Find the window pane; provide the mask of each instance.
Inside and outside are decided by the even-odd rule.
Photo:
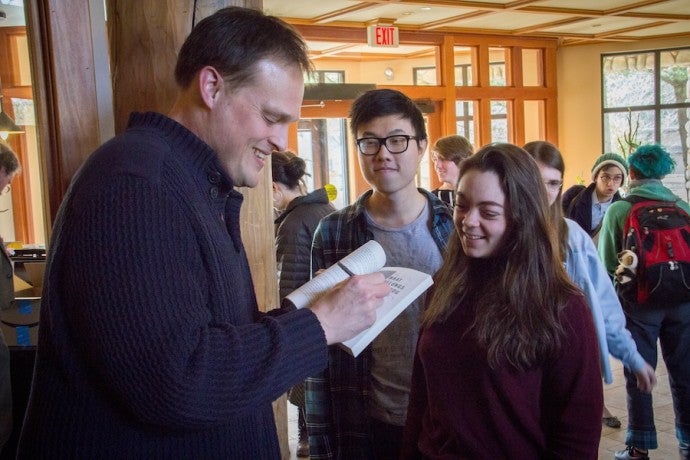
[[[489,48],[489,60],[490,82],[490,86],[506,86],[508,82],[507,68],[506,64],[507,60],[507,48]]]
[[[687,151],[689,142],[688,135],[688,130],[690,126],[688,119],[690,115],[690,109],[686,108],[673,109],[661,110],[661,144],[670,152],[675,151],[680,152]]]
[[[344,71],[323,71],[323,77],[324,83],[334,83],[332,84],[340,83],[344,83]]]
[[[638,145],[646,143],[653,143],[655,138],[654,112],[650,110],[646,111],[604,113],[604,152],[612,152],[621,153],[627,156],[635,148],[630,146],[628,141]]]
[[[436,68],[434,67],[417,67],[413,69],[413,84],[421,86],[434,86],[438,84]]]
[[[523,86],[543,86],[544,82],[544,78],[543,74],[544,70],[543,61],[543,49],[522,49],[522,68]]]
[[[460,135],[468,139],[471,144],[475,146],[475,140],[474,107],[475,101],[470,101],[456,100],[456,134]]]
[[[524,130],[525,136],[525,142],[540,140],[545,139],[544,112],[544,100],[524,100],[524,118],[525,126]]]
[[[660,98],[662,104],[675,103],[682,103],[689,102],[688,95],[688,77],[690,66],[690,49],[666,51],[660,53],[661,68],[660,83],[660,87],[661,93]]]
[[[507,101],[491,101],[491,142],[510,142],[509,136],[508,121],[507,114],[508,116],[508,105]]]
[[[305,84],[313,84],[326,83],[330,84],[345,83],[345,71],[327,70],[316,70],[312,72],[305,76]]]
[[[603,61],[603,85],[604,93],[603,100],[604,108],[627,107],[645,105],[651,105],[655,103],[654,94],[654,53],[640,53],[635,54],[604,56]]]
[[[476,58],[476,47],[459,46],[455,46],[454,49],[455,75],[455,86],[473,86],[473,82],[476,81],[473,74],[476,68],[475,64]]]
[[[686,108],[661,110],[661,143],[672,156],[676,162],[676,166],[674,171],[663,179],[663,183],[672,190],[679,196],[685,200],[689,199],[688,191],[685,186],[686,155],[690,141],[688,134],[690,127],[690,123],[688,120],[690,116],[690,109]]]

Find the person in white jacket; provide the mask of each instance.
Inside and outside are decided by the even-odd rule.
[[[560,236],[561,251],[564,256],[566,269],[573,282],[582,290],[591,309],[599,343],[602,376],[605,383],[610,384],[613,380],[611,366],[608,357],[609,353],[619,360],[636,375],[638,388],[642,391],[650,392],[656,383],[655,371],[641,356],[630,333],[625,327],[626,321],[621,305],[610,278],[598,256],[597,250],[590,236],[574,221],[564,217],[560,201],[565,167],[561,153],[553,144],[543,141],[533,141],[522,147],[537,161],[546,188],[553,222]]]

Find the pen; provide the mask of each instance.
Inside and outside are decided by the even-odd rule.
[[[355,276],[355,274],[343,264],[341,262],[337,262],[337,265],[349,276]]]

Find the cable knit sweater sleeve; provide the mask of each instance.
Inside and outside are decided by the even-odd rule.
[[[203,229],[201,220],[189,218],[190,209],[181,209],[168,193],[137,178],[124,178],[116,185],[106,185],[88,195],[90,205],[81,207],[80,212],[72,216],[69,227],[90,226],[88,236],[74,230],[63,259],[66,267],[81,267],[61,274],[63,290],[70,293],[73,300],[64,315],[69,328],[79,332],[73,337],[83,351],[87,367],[96,379],[104,383],[120,401],[143,420],[160,425],[201,426],[229,417],[229,412],[246,410],[259,403],[275,399],[293,383],[306,375],[305,369],[295,373],[293,360],[301,355],[298,344],[306,345],[305,337],[292,337],[300,325],[314,331],[313,314],[299,312],[276,318],[261,318],[257,322],[251,282],[247,275],[243,251],[236,251],[228,238],[210,244],[217,227],[224,226],[220,214]],[[116,212],[101,212],[101,209],[116,207]],[[311,358],[318,355],[313,344]],[[198,243],[206,237],[206,246]]]

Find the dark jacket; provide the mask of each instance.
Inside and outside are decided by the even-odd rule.
[[[3,446],[12,433],[12,401],[10,371],[10,354],[1,330],[0,331],[0,453],[2,450]],[[0,256],[0,309],[4,309],[9,308],[14,297],[13,274],[13,270],[12,263],[8,255],[5,251],[2,239],[0,239]]]
[[[581,186],[576,185],[568,189],[563,195],[563,205],[565,215],[579,224],[591,237],[595,237],[600,227],[592,228],[592,198],[596,185],[594,182],[585,188]],[[616,192],[613,197],[613,203],[623,198],[618,191]],[[579,193],[570,199],[570,196],[576,188],[580,189]],[[566,195],[568,198],[566,201]]]
[[[280,296],[281,300],[287,295],[310,279],[311,247],[314,232],[321,218],[336,210],[329,201],[326,189],[320,188],[306,195],[295,198],[275,221],[276,227],[276,249]]]

